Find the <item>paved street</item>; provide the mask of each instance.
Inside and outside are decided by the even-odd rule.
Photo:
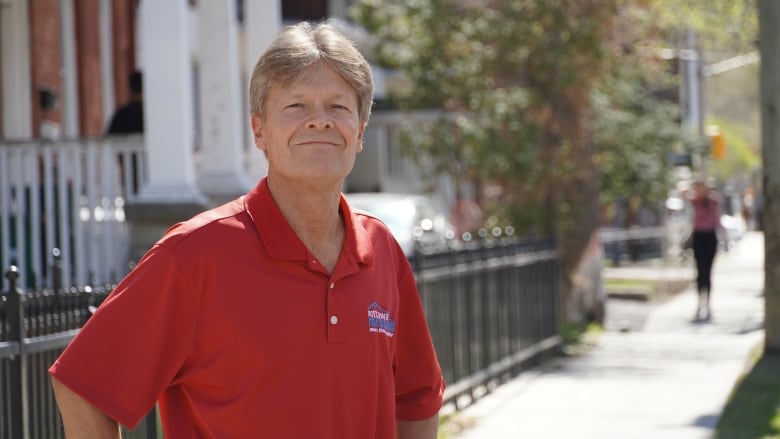
[[[556,359],[544,367],[524,373],[458,414],[458,423],[470,427],[461,433],[447,436],[462,439],[537,438],[572,438],[585,439],[640,438],[689,439],[710,438],[730,392],[745,367],[750,354],[763,341],[763,235],[752,231],[730,251],[718,253],[713,282],[712,320],[703,322],[695,321],[696,299],[693,287],[660,304],[644,303],[622,303],[623,308],[617,308],[630,323],[627,332],[608,327],[585,354]]]

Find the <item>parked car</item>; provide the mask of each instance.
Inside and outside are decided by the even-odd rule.
[[[407,255],[413,254],[416,243],[423,246],[442,244],[455,237],[454,228],[448,219],[444,209],[431,198],[423,195],[396,193],[346,193],[345,196],[352,207],[368,212],[383,221],[388,227]]]

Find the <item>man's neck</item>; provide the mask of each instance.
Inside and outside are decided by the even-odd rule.
[[[330,272],[332,271],[341,249],[345,236],[344,224],[339,211],[340,185],[312,184],[287,182],[269,176],[268,183],[269,190],[277,205],[290,226],[299,238]]]

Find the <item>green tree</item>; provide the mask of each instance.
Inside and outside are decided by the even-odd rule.
[[[557,233],[562,263],[562,286],[566,316],[577,318],[571,293],[572,275],[599,223],[599,164],[610,173],[624,172],[628,163],[636,172],[635,179],[656,181],[663,172],[663,153],[657,153],[668,145],[667,128],[653,129],[654,122],[663,127],[663,111],[656,111],[647,103],[653,90],[639,73],[655,69],[634,69],[632,78],[622,78],[629,70],[621,65],[642,55],[627,50],[625,34],[634,38],[636,27],[621,22],[631,15],[618,8],[617,0],[556,0],[544,1],[500,0],[480,2],[449,0],[419,0],[403,2],[364,0],[354,10],[354,18],[377,38],[376,57],[381,64],[399,69],[406,81],[393,98],[402,110],[441,108],[443,115],[437,122],[423,123],[408,132],[408,152],[420,162],[432,164],[437,171],[483,183],[491,189],[483,204],[495,222]],[[604,177],[607,187],[619,190],[632,182],[630,177]],[[654,166],[633,159],[633,147],[640,148]],[[640,132],[632,132],[639,122],[647,126]],[[642,62],[645,66],[656,63],[654,58]]]
[[[685,152],[683,133],[678,122],[680,115],[679,104],[667,97],[670,90],[679,90],[679,81],[670,74],[667,63],[653,57],[648,62],[646,55],[627,54],[614,67],[615,71],[601,81],[592,96],[595,118],[594,135],[599,173],[602,204],[609,205],[619,197],[639,196],[645,205],[656,205],[665,198],[670,187],[670,154]]]
[[[662,31],[661,36],[667,48],[679,48],[686,31],[695,31],[699,48],[705,53],[705,57],[711,61],[726,57],[757,50],[758,26],[758,5],[756,0],[648,0],[648,12]]]

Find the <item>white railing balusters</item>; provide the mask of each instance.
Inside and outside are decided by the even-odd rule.
[[[16,237],[15,242],[16,246],[16,250],[14,254],[17,267],[18,265],[21,282],[26,285],[28,280],[27,273],[30,267],[25,267],[26,263],[26,251],[24,227],[26,209],[24,205],[24,191],[25,185],[22,164],[22,148],[16,147],[12,149],[12,162],[13,188],[12,199],[13,203],[13,207],[12,211],[15,218],[15,231]]]
[[[57,218],[57,222],[59,226],[58,245],[61,251],[61,257],[63,269],[62,274],[62,285],[66,287],[72,286],[73,262],[69,237],[70,237],[71,210],[76,208],[70,204],[68,193],[68,182],[70,179],[68,170],[71,168],[71,154],[68,154],[68,145],[62,145],[58,152],[58,159],[56,165],[57,172],[56,175],[57,182],[56,186],[58,201]]]
[[[86,148],[82,145],[79,149],[74,149],[71,151],[72,155],[74,175],[73,178],[73,202],[74,230],[74,237],[73,241],[75,265],[76,269],[74,283],[78,285],[87,285],[91,284],[89,277],[89,270],[95,268],[89,266],[86,258],[85,243],[84,237],[85,231],[89,232],[88,227],[85,227],[85,222],[82,218],[81,212],[85,202],[85,189],[88,189],[89,181],[85,176],[83,163]],[[94,241],[89,244],[94,244]]]
[[[103,222],[103,227],[105,238],[102,242],[104,243],[104,255],[107,262],[105,269],[104,278],[111,282],[116,282],[120,273],[118,273],[123,264],[126,265],[128,254],[127,246],[121,247],[116,244],[120,242],[128,242],[126,233],[127,227],[119,227],[124,225],[117,215],[117,202],[121,193],[120,174],[118,168],[118,159],[116,154],[112,154],[113,148],[112,144],[105,141],[102,145],[102,160],[101,169],[103,170],[107,188],[106,193],[102,201],[103,205],[105,218]]]
[[[83,159],[85,170],[85,196],[86,194],[85,203],[87,215],[86,230],[88,236],[96,236],[100,233],[97,229],[97,222],[95,217],[98,205],[96,193],[96,189],[99,183],[97,180],[96,159],[97,153],[94,141],[88,141],[86,149],[86,153]],[[92,280],[90,277],[97,277],[99,270],[96,245],[84,248],[86,264],[92,272],[92,276],[87,275],[87,282],[91,284]],[[85,211],[84,206],[81,211]]]
[[[4,270],[10,266],[10,227],[11,213],[10,181],[8,155],[8,150],[5,148],[0,148],[0,244],[3,248],[0,248],[0,262]]]
[[[110,201],[113,195],[115,183],[112,171],[115,167],[109,166],[108,160],[110,151],[105,143],[100,145],[99,164],[101,182],[106,189],[99,199],[103,217],[100,227],[101,231],[104,236],[113,236],[114,231],[112,227],[113,221],[111,217],[112,211]],[[102,259],[100,279],[110,279],[110,273],[113,262],[111,247],[112,239],[102,239],[100,249],[100,261]]]
[[[85,285],[92,282],[103,284],[115,282],[126,274],[128,268],[129,242],[129,225],[125,222],[124,205],[141,183],[135,179],[145,177],[143,146],[143,138],[139,136],[119,139],[80,139],[55,142],[23,141],[0,141],[0,263],[4,268],[15,262],[20,272],[20,286],[29,287],[54,286],[52,271],[54,263],[52,250],[59,247],[63,266],[62,285],[68,287]]]
[[[37,289],[43,285],[45,274],[43,269],[42,252],[41,250],[42,238],[41,228],[43,224],[41,220],[40,185],[31,183],[39,181],[42,177],[39,174],[39,155],[35,154],[35,150],[25,150],[23,159],[25,164],[25,169],[28,176],[26,180],[32,184],[27,185],[29,193],[29,206],[28,204],[29,217],[29,226],[30,260],[30,268],[32,272],[33,287]],[[25,197],[26,202],[28,197]]]
[[[45,286],[50,288],[54,287],[54,280],[51,272],[54,262],[52,251],[57,246],[55,239],[55,226],[56,222],[54,198],[55,194],[54,167],[54,148],[43,148],[43,164],[44,170],[42,184],[43,184],[44,200],[45,230],[45,255],[46,265],[45,269],[47,274],[45,277],[46,281]]]

